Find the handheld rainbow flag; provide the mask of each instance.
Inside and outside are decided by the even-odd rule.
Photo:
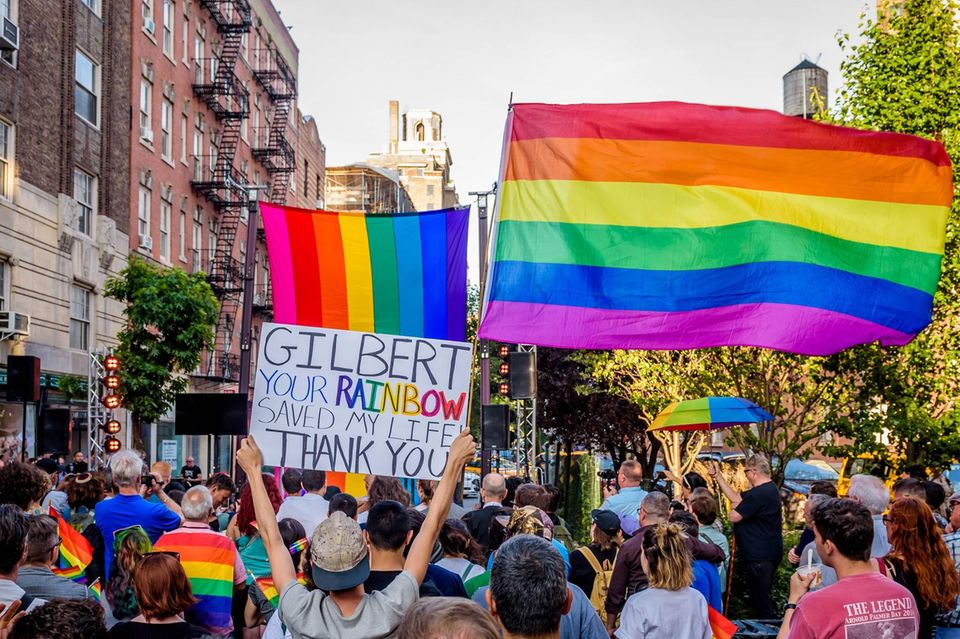
[[[93,549],[89,542],[77,531],[66,522],[55,509],[50,508],[49,514],[57,520],[59,536],[61,540],[60,545],[59,567],[52,569],[55,574],[77,581],[83,581],[85,569],[93,559]]]
[[[272,577],[257,577],[253,575],[254,581],[261,590],[264,596],[275,609],[278,608],[279,598],[280,593],[276,590]],[[306,576],[302,573],[297,573],[297,581],[302,585],[306,585]]]
[[[689,349],[729,345],[757,346],[811,355],[827,355],[859,343],[906,344],[929,323],[943,253],[946,221],[953,194],[950,160],[941,144],[913,136],[836,127],[760,110],[678,103],[576,105],[516,104],[508,115],[503,167],[480,336],[492,340],[569,348]]]
[[[309,540],[305,538],[300,538],[288,546],[289,552],[293,555],[304,550],[309,544]]]
[[[732,639],[738,630],[737,625],[725,617],[715,609],[708,605],[708,619],[714,639]]]
[[[99,576],[93,583],[88,586],[88,591],[91,597],[97,601],[97,602],[101,602],[102,598],[102,589]]]

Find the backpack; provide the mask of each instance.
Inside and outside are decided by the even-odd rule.
[[[605,602],[613,569],[613,562],[606,560],[601,564],[593,552],[587,547],[582,547],[577,549],[584,557],[596,573],[594,580],[593,587],[590,593],[590,602],[599,615],[601,620],[606,624],[606,619]]]

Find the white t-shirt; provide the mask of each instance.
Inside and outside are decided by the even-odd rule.
[[[334,637],[342,637],[346,639],[379,639],[393,636],[403,617],[419,597],[419,585],[409,572],[403,571],[385,589],[364,595],[351,617],[344,617],[331,597],[321,590],[309,591],[298,582],[291,582],[280,595],[278,615],[294,639],[326,639]]]
[[[656,588],[648,588],[629,597],[621,614],[620,625],[615,634],[620,639],[676,639],[682,637],[688,639],[712,639],[712,633],[708,619],[707,603],[701,593],[688,587],[677,591],[672,591]]]
[[[277,521],[288,518],[295,519],[303,525],[307,538],[311,540],[314,529],[328,516],[329,502],[319,495],[312,493],[307,493],[302,496],[290,496],[281,505],[277,513]]]
[[[479,565],[475,564],[464,558],[457,558],[445,557],[435,563],[437,565],[460,576],[462,581],[465,582],[471,578],[485,572],[485,568]]]

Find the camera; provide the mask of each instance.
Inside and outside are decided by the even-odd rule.
[[[141,475],[141,483],[148,488],[150,488],[155,484],[156,478],[151,474]]]
[[[606,470],[601,470],[597,472],[597,476],[602,480],[609,482],[617,479],[617,471],[612,469]]]

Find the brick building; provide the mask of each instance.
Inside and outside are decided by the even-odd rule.
[[[129,89],[133,99],[133,120],[129,132],[130,251],[165,265],[205,272],[221,303],[215,346],[191,377],[192,390],[206,392],[235,391],[240,377],[240,321],[248,229],[248,185],[261,185],[256,198],[281,203],[317,202],[317,173],[322,176],[325,152],[312,118],[302,118],[296,105],[298,48],[270,0],[132,0],[132,58]],[[194,455],[204,470],[229,468],[229,446],[220,446],[216,461],[205,437],[175,437],[172,414],[158,424],[145,426],[142,434],[152,460],[164,449],[177,469],[187,455]],[[256,354],[259,323],[270,316],[269,271],[262,231],[258,232],[254,259],[255,319],[250,347]],[[298,161],[306,176],[306,184],[297,184]],[[172,444],[162,445],[163,440],[177,442],[175,458]]]
[[[460,204],[455,186],[450,174],[452,159],[448,145],[443,135],[441,114],[430,110],[410,110],[400,116],[398,101],[389,101],[389,145],[386,153],[372,153],[367,156],[366,164],[388,169],[397,173],[416,210],[423,211],[455,207]]]
[[[36,421],[44,419],[45,409],[65,403],[57,383],[64,374],[87,376],[89,350],[111,343],[122,322],[122,305],[103,296],[104,282],[126,265],[129,223],[129,84],[108,80],[129,75],[130,19],[129,0],[0,0],[0,309],[30,316],[29,336],[14,337],[0,330],[0,359],[12,354],[36,355],[41,359],[43,393],[39,407],[27,405],[28,434],[32,443]],[[0,417],[6,433],[21,430],[21,405],[0,403]],[[70,448],[87,452],[82,414],[76,411]],[[0,373],[0,398],[7,378],[4,371]]]

